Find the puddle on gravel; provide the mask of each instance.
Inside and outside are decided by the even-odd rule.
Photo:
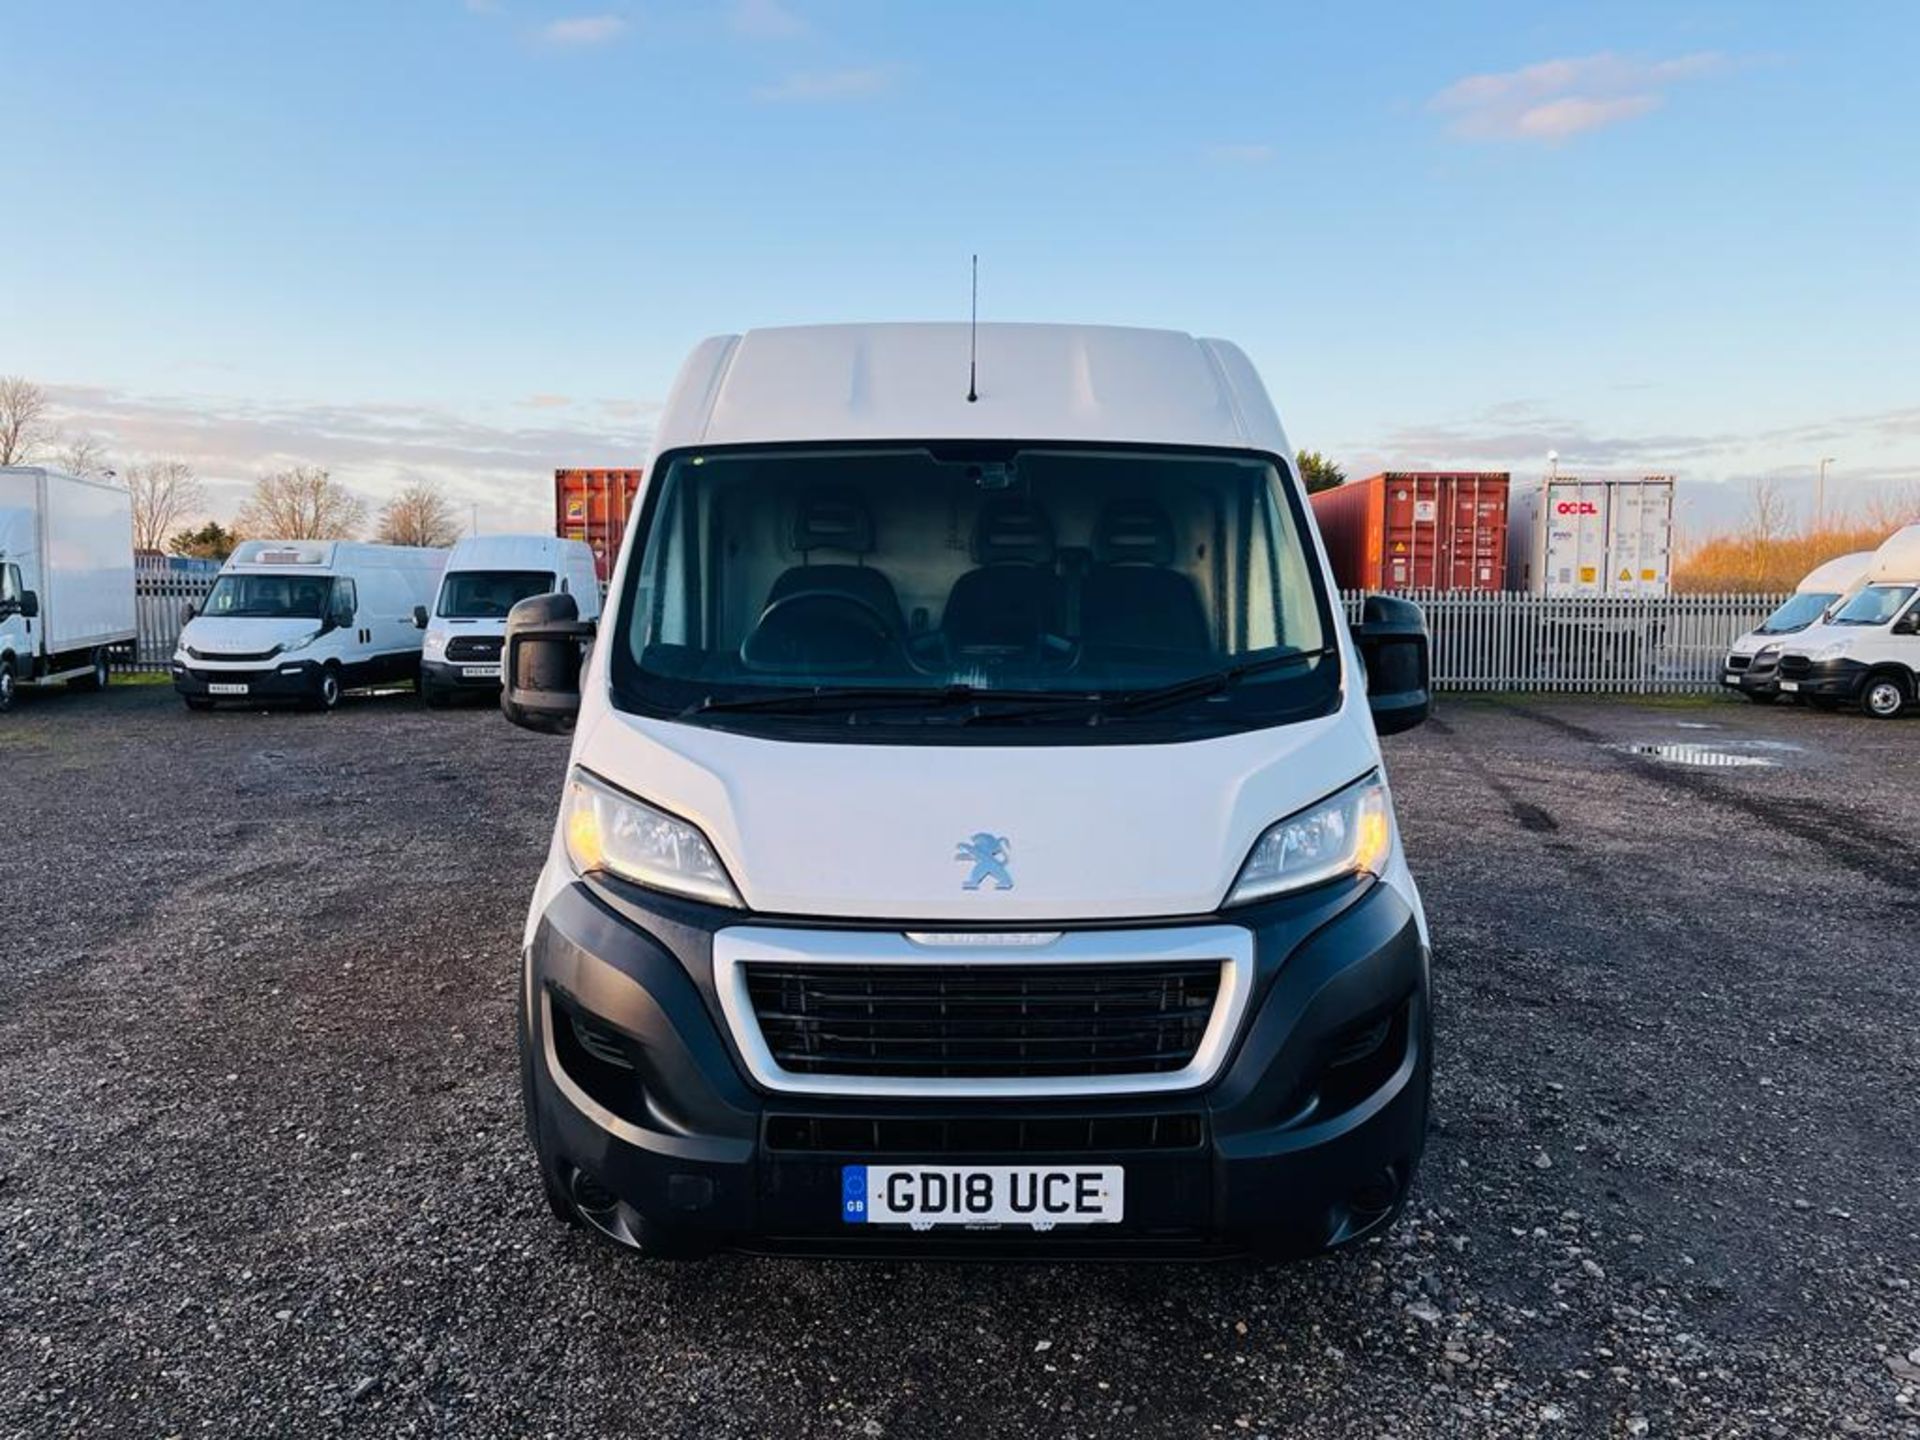
[[[1612,745],[1607,748],[1668,763],[1694,767],[1717,768],[1767,768],[1779,766],[1780,760],[1774,756],[1742,752],[1738,750],[1688,742],[1667,742],[1663,743],[1627,743]],[[1768,749],[1798,749],[1791,746],[1767,745]],[[1752,748],[1761,748],[1757,743]]]

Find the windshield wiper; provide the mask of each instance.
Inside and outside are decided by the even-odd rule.
[[[787,692],[724,698],[709,696],[681,710],[677,718],[716,713],[779,713],[806,714],[826,710],[854,710],[924,705],[942,708],[991,702],[1079,702],[1088,699],[1086,691],[986,689],[963,683],[942,686],[882,687],[851,686],[795,688]]]
[[[1238,664],[1159,687],[1123,693],[1114,697],[1104,707],[1105,714],[1135,714],[1221,693],[1232,689],[1249,676],[1307,663],[1336,653],[1336,647],[1328,645],[1311,650],[1293,652]]]

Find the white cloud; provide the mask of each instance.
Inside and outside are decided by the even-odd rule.
[[[1659,108],[1674,85],[1725,70],[1731,62],[1719,53],[1707,52],[1649,62],[1607,53],[1583,57],[1552,59],[1513,70],[1470,75],[1441,90],[1430,102],[1430,109],[1447,117],[1449,132],[1460,139],[1488,141],[1514,140],[1553,143],[1643,116]]]
[[[752,40],[778,40],[795,38],[806,33],[808,29],[806,21],[779,0],[736,0],[729,14],[728,24],[735,33]]]
[[[537,34],[542,42],[556,47],[584,48],[606,44],[620,37],[628,27],[628,22],[619,15],[604,13],[555,20],[541,27]]]
[[[900,77],[900,68],[891,64],[826,71],[795,72],[775,84],[756,91],[755,98],[768,103],[826,103],[870,99],[892,90]]]

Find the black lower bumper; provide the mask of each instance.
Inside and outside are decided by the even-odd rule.
[[[479,660],[468,662],[452,662],[423,660],[421,666],[422,683],[425,688],[442,691],[498,692],[501,687],[498,662]],[[472,676],[464,673],[467,668],[491,665],[496,673],[480,676]]]
[[[1845,702],[1857,700],[1870,668],[1858,661],[1842,659],[1815,662],[1804,662],[1782,667],[1779,673],[1783,693],[1794,693],[1799,695]]]
[[[175,691],[185,697],[244,702],[262,699],[309,699],[317,692],[321,668],[311,662],[289,662],[265,665],[257,669],[204,669],[176,662],[170,669]],[[246,685],[245,694],[217,691],[213,686]]]
[[[523,1072],[529,1123],[552,1193],[615,1208],[625,1230],[668,1252],[721,1248],[813,1254],[1218,1256],[1311,1254],[1379,1231],[1400,1209],[1422,1152],[1427,1122],[1430,1058],[1427,959],[1411,909],[1391,888],[1368,881],[1288,898],[1232,916],[1254,932],[1256,973],[1251,1005],[1232,1051],[1214,1082],[1195,1092],[1095,1099],[958,1101],[820,1099],[759,1091],[747,1079],[713,988],[710,938],[718,927],[746,922],[739,914],[577,884],[558,895],[539,924],[525,974]],[[841,1170],[856,1164],[1123,1166],[1126,1216],[1118,1225],[914,1230],[845,1223]]]

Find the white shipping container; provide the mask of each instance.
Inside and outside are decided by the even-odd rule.
[[[1580,596],[1663,596],[1669,591],[1674,485],[1671,475],[1624,479],[1588,479],[1557,475],[1528,490],[1515,492],[1511,500],[1508,557],[1508,586],[1532,594]]]

